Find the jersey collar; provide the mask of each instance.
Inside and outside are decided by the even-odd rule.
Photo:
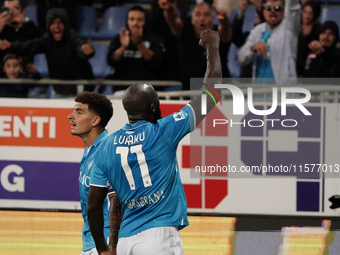
[[[128,124],[128,123],[124,126],[123,130],[131,130],[139,128],[139,127],[144,125],[151,124],[151,123],[145,120],[141,120],[137,122],[132,124]]]
[[[97,137],[92,146],[93,146],[97,147],[103,139],[107,136],[108,136],[108,130],[106,129]]]

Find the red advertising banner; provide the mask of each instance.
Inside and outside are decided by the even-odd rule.
[[[0,107],[0,145],[13,146],[32,146],[55,147],[70,147],[75,148],[80,147],[80,148],[84,147],[83,142],[77,137],[70,135],[71,125],[67,117],[71,113],[72,109],[56,108],[45,108],[23,107]]]

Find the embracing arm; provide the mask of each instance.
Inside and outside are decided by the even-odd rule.
[[[109,194],[109,199],[111,204],[110,217],[110,233],[109,246],[111,250],[115,253],[117,247],[118,239],[118,235],[122,218],[122,208],[117,195],[116,193],[111,193],[113,194]]]
[[[92,235],[96,245],[97,250],[99,254],[113,254],[106,242],[103,229],[104,229],[103,206],[104,201],[106,197],[108,190],[107,188],[99,187],[94,186],[90,185],[88,197],[88,206],[87,213],[89,225]]]

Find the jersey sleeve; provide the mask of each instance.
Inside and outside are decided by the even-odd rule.
[[[92,166],[92,168],[90,178],[90,185],[93,186],[107,188],[112,189],[112,188],[108,179],[106,176],[106,175],[102,170],[102,169],[98,167],[95,160]]]
[[[109,182],[108,184],[109,186],[108,187],[109,191],[108,189],[108,195],[111,194],[115,194],[116,193],[114,189],[113,188]]]
[[[178,112],[172,114],[159,120],[158,123],[159,127],[159,131],[162,137],[174,146],[178,146],[177,145],[183,137],[195,129],[195,116],[192,107],[188,104]]]

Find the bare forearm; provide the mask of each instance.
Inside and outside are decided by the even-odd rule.
[[[220,38],[221,42],[226,43],[231,41],[232,37],[232,30],[229,18],[227,17],[225,17],[225,20],[221,21],[221,22],[218,27],[219,35],[220,33]]]
[[[219,52],[219,48],[215,46],[209,45],[207,48],[207,67],[204,79],[204,88],[210,91],[212,90],[216,91],[220,96],[221,94],[221,90],[219,89],[215,89],[214,86],[216,84],[221,84],[222,82],[222,67]],[[208,114],[211,111],[215,105],[215,103],[211,98],[211,97],[206,95],[206,110]],[[205,117],[205,115],[202,115],[200,111],[195,111],[196,117],[196,123],[199,124]],[[200,101],[201,101],[201,97],[198,97],[199,99],[199,107],[202,103]]]
[[[263,5],[261,0],[254,0],[256,1],[252,1],[255,6],[257,10],[262,12],[262,9]]]
[[[219,48],[215,46],[212,46],[207,48],[207,67],[204,79],[206,83],[206,79],[214,78],[214,80],[221,82],[222,82],[222,70],[221,61],[219,53]]]
[[[109,246],[112,251],[115,252],[117,246],[118,240],[118,235],[122,218],[121,204],[119,202],[117,194],[113,194],[109,196],[109,197],[111,205],[110,218],[110,233]]]
[[[98,251],[99,252],[105,251],[109,251],[109,248],[106,242],[103,231],[104,226],[103,211],[103,207],[101,206],[93,206],[89,205],[87,212],[89,222],[89,226]]]
[[[178,10],[169,8],[169,9],[163,11],[163,12],[165,19],[169,26],[172,34],[176,37],[180,37],[182,35],[183,31],[183,23],[181,19],[177,16],[177,11]]]
[[[113,60],[117,62],[120,61],[126,48],[122,46],[121,47],[117,49],[117,50],[113,52],[112,57]]]
[[[6,24],[2,22],[0,22],[0,34],[4,28]]]

